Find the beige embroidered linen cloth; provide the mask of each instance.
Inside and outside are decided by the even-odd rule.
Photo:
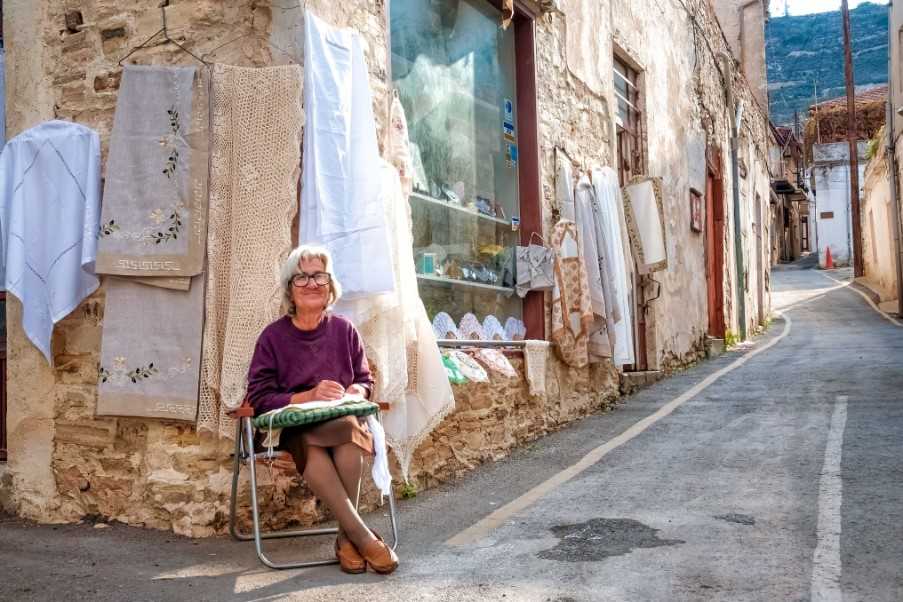
[[[189,291],[185,292],[143,285],[130,278],[111,277],[105,280],[106,295],[96,413],[100,416],[124,416],[194,421],[197,413],[199,374],[203,312],[203,275],[191,279]]]
[[[639,273],[646,274],[667,268],[667,256],[663,208],[663,196],[661,179],[656,177],[639,176],[632,179],[628,185],[623,188],[622,193],[627,230]]]
[[[189,278],[203,271],[206,240],[209,108],[207,70],[192,67],[127,65],[124,69],[116,106],[106,173],[96,267],[97,273],[141,277],[166,277],[160,282],[148,278],[144,283],[187,291]]]
[[[586,271],[579,247],[579,236],[576,223],[566,220],[561,220],[554,226],[551,236],[551,246],[555,254],[555,286],[553,290],[552,311],[552,330],[551,337],[563,362],[575,367],[583,367],[589,363],[588,344],[589,335],[594,319]]]
[[[301,68],[296,65],[261,68],[236,67],[218,64],[214,66],[212,86],[212,113],[207,288],[198,428],[233,437],[232,423],[224,413],[240,405],[245,395],[247,372],[257,337],[264,327],[279,316],[282,293],[279,277],[280,266],[292,249],[291,224],[297,209],[297,184],[300,166]]]

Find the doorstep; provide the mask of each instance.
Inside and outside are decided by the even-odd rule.
[[[620,385],[620,391],[622,395],[629,395],[639,390],[652,385],[662,379],[664,375],[662,371],[658,370],[650,370],[648,371],[626,372],[621,374]]]
[[[13,493],[12,489],[13,483],[12,474],[6,462],[0,462],[0,513],[14,514],[15,508],[13,501]]]
[[[714,359],[724,354],[725,350],[725,342],[723,338],[719,338],[707,336],[705,344],[706,359]]]

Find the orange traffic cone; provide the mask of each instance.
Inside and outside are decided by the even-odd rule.
[[[830,250],[830,246],[826,246],[825,265],[825,269],[834,269],[833,258]]]

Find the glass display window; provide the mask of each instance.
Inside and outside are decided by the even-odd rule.
[[[517,230],[520,216],[515,47],[514,28],[501,29],[499,10],[485,0],[392,0],[390,14],[392,79],[406,114],[414,169],[414,191],[410,198],[413,225],[414,255],[420,294],[431,318],[444,311],[457,321],[470,312],[480,320],[493,315],[503,323],[510,317],[522,318],[523,304],[514,293],[515,272],[514,250],[522,235]]]

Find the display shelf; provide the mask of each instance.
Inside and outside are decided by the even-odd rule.
[[[510,221],[480,213],[476,211],[472,211],[460,205],[441,200],[416,192],[412,192],[410,196],[424,202],[448,208],[452,210],[472,216],[498,224],[510,227]]]
[[[458,279],[426,274],[417,274],[418,280],[439,284],[446,284],[463,286],[489,290],[508,295],[513,294],[515,290],[513,287],[507,287],[488,284],[466,280]]]

